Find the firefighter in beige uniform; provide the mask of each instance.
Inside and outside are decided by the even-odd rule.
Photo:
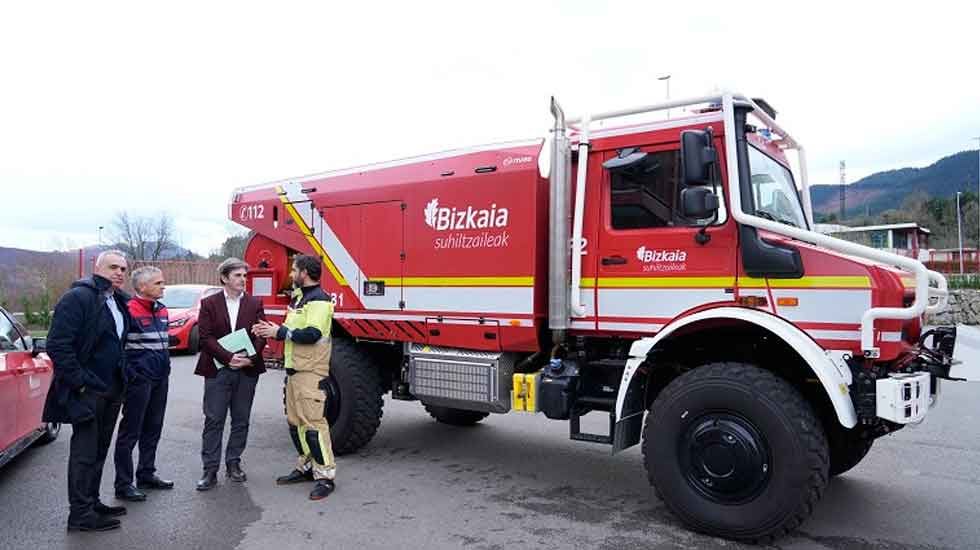
[[[291,274],[296,289],[283,326],[267,322],[256,325],[254,332],[260,336],[285,341],[284,357],[287,376],[285,396],[287,418],[291,438],[299,456],[295,469],[288,474],[277,478],[278,485],[316,480],[316,484],[310,494],[310,500],[319,500],[328,496],[335,488],[334,480],[336,469],[332,450],[328,423],[324,416],[325,393],[321,388],[321,381],[328,376],[331,351],[330,333],[334,304],[319,285],[321,266],[318,258],[310,256],[297,256],[294,261]]]

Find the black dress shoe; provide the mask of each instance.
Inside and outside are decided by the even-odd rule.
[[[199,491],[205,491],[209,490],[213,488],[217,485],[217,476],[215,471],[206,471],[196,485],[196,489]]]
[[[325,498],[335,490],[335,484],[333,480],[323,479],[321,480],[317,480],[314,488],[309,495],[310,500],[320,500]]]
[[[246,474],[241,470],[239,462],[234,462],[226,464],[226,474],[228,478],[232,481],[237,482],[245,482],[247,478]]]
[[[301,471],[297,469],[293,469],[289,474],[277,477],[276,482],[279,485],[284,485],[305,482],[310,482],[314,481],[312,470],[305,471]]]
[[[123,506],[112,506],[106,505],[101,502],[96,502],[93,509],[98,514],[111,517],[126,515],[127,509]]]
[[[92,517],[76,522],[68,521],[67,528],[68,531],[80,531],[84,532],[91,531],[106,531],[119,528],[121,524],[120,520],[96,514],[93,514]]]
[[[143,492],[131,485],[120,488],[116,488],[115,495],[117,499],[134,502],[145,501],[147,497],[146,493]]]
[[[137,488],[142,489],[171,490],[174,486],[174,482],[170,480],[164,480],[155,475],[149,478],[137,481]]]

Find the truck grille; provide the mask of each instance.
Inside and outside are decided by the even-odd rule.
[[[496,368],[490,365],[469,364],[435,359],[416,359],[412,375],[412,392],[417,395],[422,395],[488,403],[498,399],[499,390],[495,382]]]
[[[510,394],[513,370],[513,359],[510,354],[425,346],[414,344],[409,347],[409,379],[410,391],[424,403],[487,412],[507,412],[510,407]]]

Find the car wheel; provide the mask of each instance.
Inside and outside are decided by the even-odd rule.
[[[37,445],[42,445],[50,443],[56,440],[60,434],[61,424],[57,423],[46,423],[42,435],[37,440]]]
[[[190,331],[187,350],[189,354],[193,355],[198,353],[200,348],[200,343],[199,328],[196,324]]]

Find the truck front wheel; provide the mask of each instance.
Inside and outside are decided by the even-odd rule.
[[[828,478],[828,445],[823,429],[811,407],[793,386],[766,370],[742,363],[713,363],[692,370],[677,378],[661,391],[649,410],[643,435],[643,456],[649,479],[669,509],[690,527],[704,533],[742,541],[765,542],[793,530],[807,518],[825,490]]]

